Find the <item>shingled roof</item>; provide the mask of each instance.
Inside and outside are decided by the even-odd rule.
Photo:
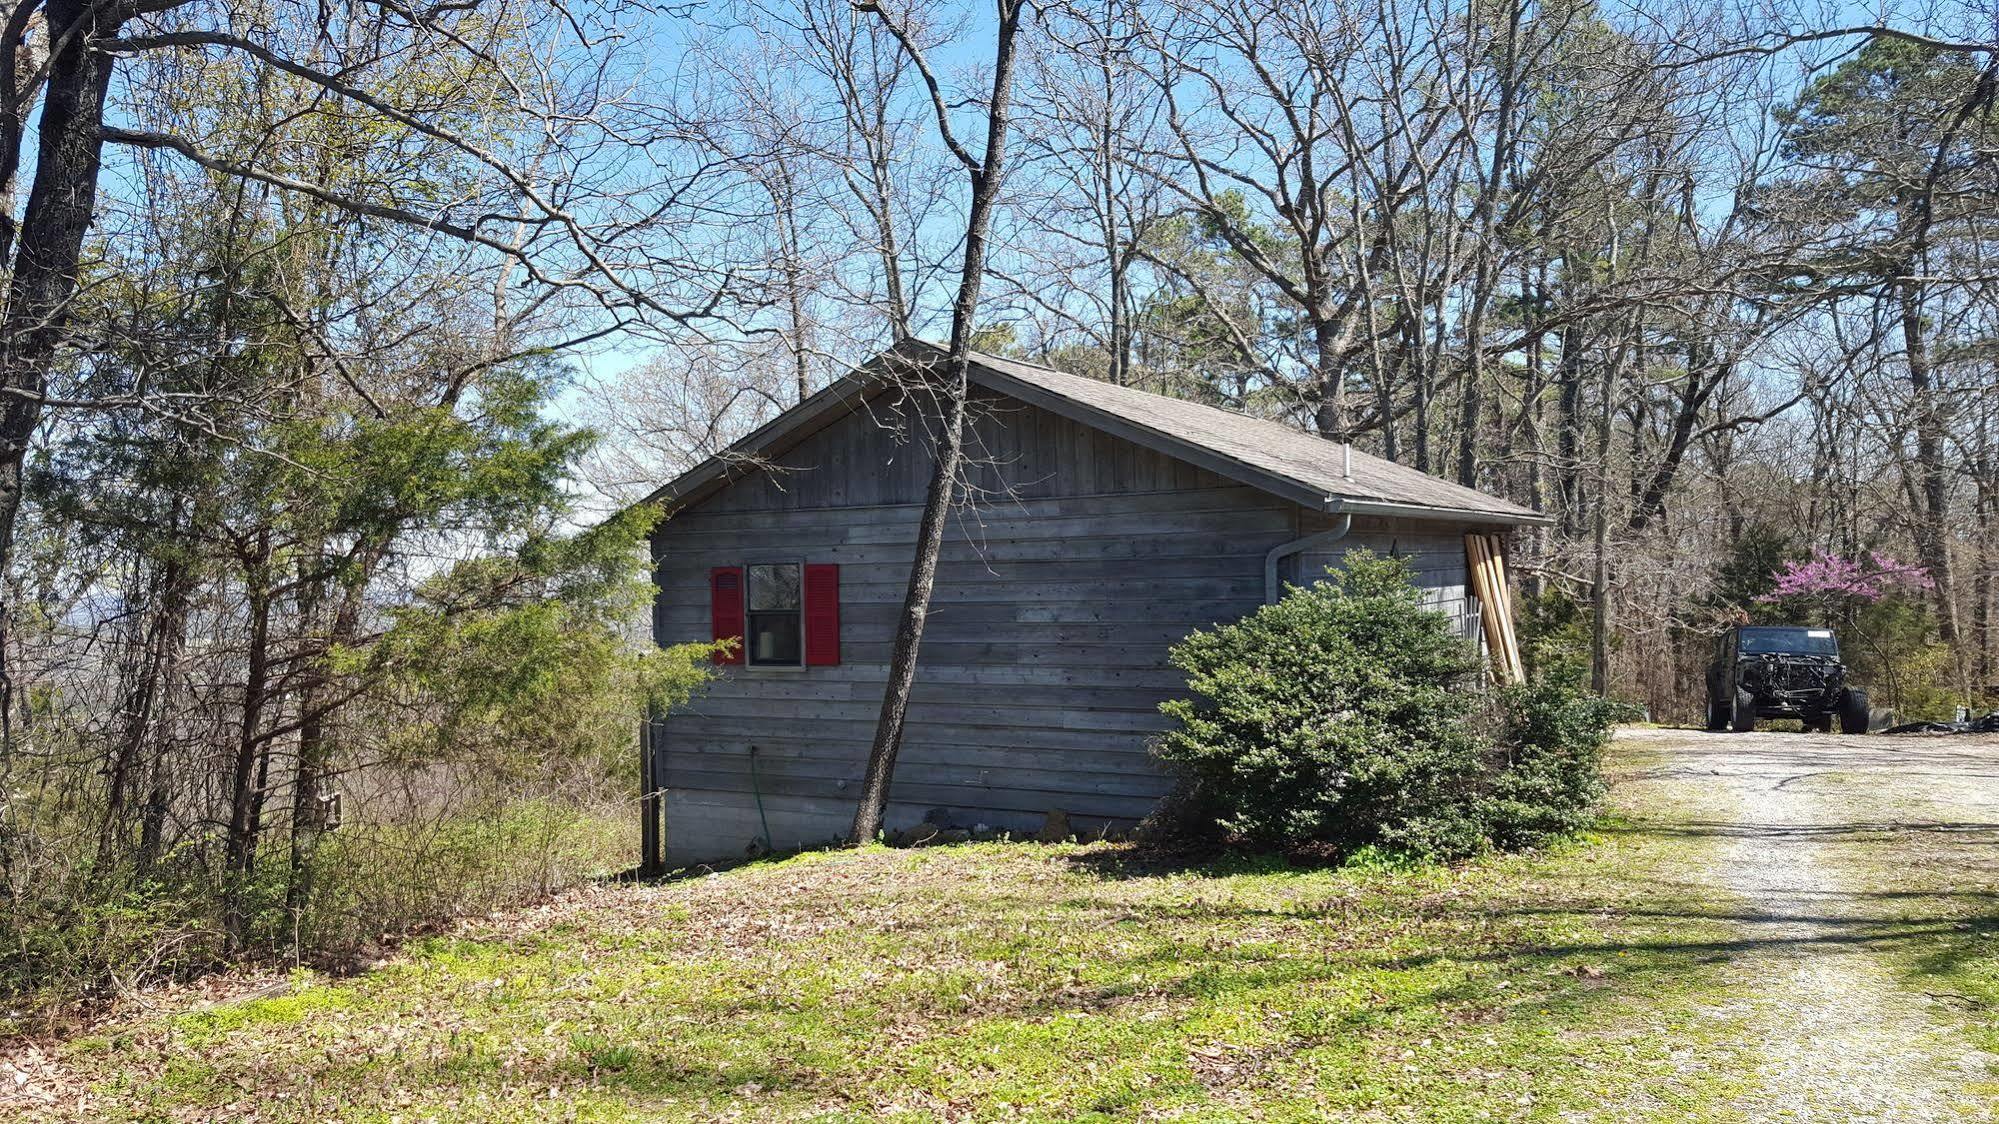
[[[1286,424],[1004,358],[974,353],[969,374],[976,384],[1315,509],[1358,514],[1382,514],[1492,524],[1540,524],[1548,521],[1535,510],[1297,430]],[[854,407],[881,379],[890,361],[941,359],[945,352],[931,344],[907,341],[786,412],[648,498],[675,505],[690,502],[747,469],[754,455],[772,455]]]

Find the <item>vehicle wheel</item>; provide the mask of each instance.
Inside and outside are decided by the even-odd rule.
[[[1738,689],[1732,716],[1732,729],[1737,732],[1750,732],[1754,730],[1756,722],[1754,696],[1746,690]]]
[[[1832,718],[1830,714],[1805,715],[1802,720],[1804,731],[1808,733],[1826,733],[1830,731],[1832,724]]]
[[[1839,720],[1841,733],[1849,735],[1864,734],[1868,732],[1870,710],[1868,696],[1863,690],[1848,688],[1844,693],[1840,703]]]
[[[1727,729],[1731,719],[1731,712],[1710,695],[1706,705],[1706,729],[1711,732],[1718,732]]]

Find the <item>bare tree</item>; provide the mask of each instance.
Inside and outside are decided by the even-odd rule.
[[[963,261],[953,306],[949,347],[943,356],[919,361],[911,372],[935,404],[934,466],[919,527],[915,555],[895,637],[880,716],[863,778],[850,836],[856,843],[872,840],[880,831],[902,739],[922,638],[935,585],[937,563],[960,480],[969,394],[969,360],[988,254],[987,237],[1007,174],[1007,144],[1013,106],[1013,84],[1019,34],[1028,8],[1024,0],[997,0],[995,42],[989,93],[983,104],[984,145],[976,156],[961,143],[944,91],[922,48],[911,38],[908,13],[893,13],[872,2],[865,7],[890,30],[914,64],[932,98],[939,137],[967,174],[969,186]]]
[[[1378,206],[1385,212],[1402,202],[1398,181],[1372,192],[1357,168],[1389,142],[1357,115],[1370,87],[1360,69],[1371,29],[1337,0],[1315,0],[1306,4],[1171,5],[1146,32],[1149,71],[1167,110],[1164,144],[1126,157],[1139,168],[1153,173],[1248,265],[1285,295],[1303,319],[1295,364],[1306,373],[1289,388],[1321,433],[1342,441],[1353,435],[1347,397],[1347,365],[1361,342],[1366,294],[1348,266],[1358,258],[1379,262],[1384,243],[1378,236],[1385,215],[1357,222],[1357,214]]]
[[[809,154],[846,188],[847,206],[823,196],[821,200],[847,229],[852,260],[873,263],[864,280],[838,270],[829,276],[850,306],[866,309],[873,322],[885,322],[891,341],[911,337],[923,312],[924,296],[933,278],[948,267],[947,247],[928,237],[926,227],[944,203],[953,166],[931,159],[923,135],[932,107],[908,46],[921,51],[941,30],[933,25],[936,12],[913,11],[901,31],[906,44],[885,23],[844,0],[756,0],[745,9],[750,26],[767,30],[756,65],[796,81],[809,75],[819,111],[833,118],[813,140]]]
[[[1091,371],[1119,385],[1136,382],[1141,373],[1135,367],[1142,280],[1155,230],[1167,219],[1167,199],[1157,176],[1135,169],[1125,154],[1156,145],[1161,107],[1132,57],[1143,19],[1128,0],[1103,0],[1099,3],[1050,9],[1043,21],[1049,32],[1030,56],[1030,77],[1022,95],[1022,109],[1042,125],[1025,136],[1024,166],[1032,171],[1032,182],[1017,194],[1040,241],[1010,273],[1016,300],[1043,313],[1052,323],[1041,349],[1049,352],[1047,338],[1079,333],[1104,365]]]

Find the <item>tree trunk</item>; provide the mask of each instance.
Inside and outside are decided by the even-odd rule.
[[[10,206],[17,195],[17,182],[28,117],[38,82],[31,72],[44,60],[36,57],[29,38],[36,16],[40,14],[42,5],[31,0],[15,0],[0,28],[0,198],[9,204],[0,210],[0,261],[12,255],[16,230]]]
[[[1610,540],[1611,463],[1616,400],[1624,382],[1622,368],[1628,353],[1636,351],[1642,372],[1643,309],[1634,315],[1630,341],[1620,345],[1604,368],[1597,422],[1597,479],[1592,516],[1593,559],[1592,590],[1591,673],[1592,690],[1600,696],[1609,696],[1611,681],[1609,645],[1612,623]],[[1613,233],[1611,260],[1617,259],[1617,240]]]
[[[1980,692],[1993,685],[1992,649],[1992,629],[1993,571],[1999,560],[1995,558],[1994,535],[1991,529],[1992,520],[1999,519],[1999,505],[1988,495],[1982,500],[1977,536],[1979,565],[1973,581],[1973,627],[1975,686]]]
[[[1335,441],[1350,442],[1352,435],[1346,400],[1346,382],[1344,364],[1345,342],[1336,323],[1321,316],[1314,316],[1315,373],[1320,399],[1315,411],[1314,422],[1321,435]]]
[[[1993,685],[1992,607],[1994,570],[1999,564],[1999,536],[1994,533],[1993,524],[1999,517],[1999,478],[1995,478],[1993,439],[1993,406],[1988,402],[1980,415],[1976,458],[1973,466],[1977,493],[1976,538],[1978,562],[1973,582],[1973,627],[1975,686],[1981,693]]]
[[[1466,356],[1462,378],[1459,443],[1456,471],[1457,482],[1465,487],[1478,488],[1478,437],[1482,423],[1483,401],[1483,361],[1482,346],[1484,297],[1475,293],[1466,327]]]
[[[1546,507],[1545,480],[1546,441],[1543,426],[1543,390],[1546,384],[1546,334],[1539,323],[1547,288],[1547,266],[1544,260],[1535,271],[1522,274],[1523,305],[1527,312],[1528,343],[1527,364],[1533,394],[1524,396],[1522,410],[1527,432],[1528,460],[1526,485],[1529,505],[1539,511]],[[1545,565],[1548,555],[1548,527],[1533,527],[1526,535],[1528,557],[1534,564],[1525,577],[1526,593],[1531,598],[1539,598],[1545,590]]]
[[[0,574],[10,567],[15,527],[22,495],[24,460],[40,419],[48,372],[65,329],[70,298],[75,290],[83,241],[92,222],[101,157],[103,109],[115,58],[92,47],[95,39],[116,34],[127,8],[82,0],[48,0],[46,10],[51,42],[60,46],[49,60],[34,178],[18,236],[13,270],[0,319]],[[0,754],[6,754],[14,683],[6,659],[6,612],[0,610]]]
[[[327,828],[326,782],[332,763],[333,744],[328,730],[331,705],[326,695],[336,686],[325,662],[335,648],[354,643],[358,628],[365,578],[360,582],[346,588],[325,639],[325,650],[315,657],[318,666],[310,673],[307,685],[300,691],[298,744],[292,803],[286,898],[287,910],[296,920],[310,904],[314,859]],[[376,563],[371,557],[363,564],[364,575],[371,574]]]
[[[150,722],[137,733],[146,743],[146,794],[140,817],[140,831],[133,865],[142,878],[149,873],[163,853],[171,778],[168,731],[156,722]],[[161,613],[163,622],[158,634],[155,654],[153,711],[157,713],[162,706],[158,696],[166,694],[169,678],[179,664],[186,647],[189,611],[199,581],[191,565],[176,563],[163,583]]]
[[[1101,230],[1108,275],[1108,378],[1114,385],[1130,384],[1131,332],[1127,307],[1129,255],[1121,237],[1120,206],[1116,185],[1118,136],[1115,119],[1116,73],[1111,55],[1105,50],[1097,60],[1104,114],[1094,139],[1098,147],[1096,172],[1101,190]],[[1101,16],[1106,34],[1114,14],[1107,9]]]
[[[795,402],[801,402],[810,396],[810,332],[806,324],[804,267],[797,215],[798,194],[789,164],[782,158],[772,160],[775,182],[770,191],[784,259],[782,269],[785,279],[787,309],[791,331],[787,344],[792,354],[795,383]]]
[[[243,899],[255,860],[257,791],[263,714],[269,695],[269,640],[271,605],[268,576],[269,548],[268,531],[259,536],[256,553],[246,559],[245,569],[249,622],[244,690],[231,776],[230,820],[225,845],[224,925],[227,952],[239,952],[246,945],[248,924]]]
[[[1113,263],[1110,279],[1110,316],[1109,378],[1115,385],[1131,385],[1133,379],[1132,368],[1132,329],[1126,304],[1129,299],[1128,261],[1118,260]]]
[[[1560,336],[1560,354],[1557,364],[1558,393],[1556,427],[1555,492],[1557,498],[1559,525],[1564,537],[1573,537],[1579,532],[1582,499],[1580,478],[1581,456],[1583,360],[1583,332],[1580,326],[1573,324],[1564,328]]]
[[[1475,206],[1476,231],[1474,285],[1465,322],[1465,360],[1457,473],[1458,482],[1465,487],[1478,487],[1478,451],[1484,399],[1484,334],[1486,313],[1499,280],[1497,221],[1497,202],[1511,159],[1513,144],[1513,116],[1520,83],[1517,72],[1521,28],[1525,5],[1524,0],[1513,0],[1508,6],[1504,45],[1499,52],[1500,88],[1494,117],[1492,151]]]
[[[1412,424],[1413,466],[1421,472],[1429,473],[1433,465],[1430,410],[1432,393],[1431,365],[1424,359],[1423,315],[1420,304],[1404,321],[1405,333],[1403,350],[1413,372],[1414,396],[1411,412]]]
[[[1667,444],[1659,462],[1635,494],[1634,506],[1627,522],[1627,529],[1634,534],[1642,532],[1663,513],[1678,472],[1692,443],[1702,410],[1715,390],[1721,386],[1726,377],[1726,371],[1716,370],[1711,380],[1703,375],[1713,365],[1713,356],[1707,347],[1690,343],[1688,347],[1688,366],[1669,431]]]
[[[920,524],[918,542],[891,657],[888,680],[851,830],[852,842],[865,844],[880,833],[901,742],[945,530],[957,488],[969,389],[968,358],[986,259],[988,230],[1003,179],[1016,39],[1025,5],[1021,0],[1000,0],[992,94],[988,107],[986,144],[983,158],[970,168],[971,190],[962,271],[954,307],[949,351],[939,380],[935,367],[925,372],[924,382],[941,393],[935,463]],[[940,110],[940,129],[949,130]]]
[[[896,229],[894,211],[895,190],[893,172],[885,146],[890,130],[885,104],[878,104],[871,120],[876,132],[867,142],[869,169],[869,185],[875,197],[866,202],[876,227],[878,260],[882,268],[892,339],[900,341],[911,336],[911,313],[902,275],[900,239]]]
[[[1599,422],[1600,455],[1604,458],[1594,500],[1593,529],[1591,664],[1591,689],[1600,696],[1609,694],[1610,685],[1609,642],[1611,623],[1609,544],[1609,500],[1608,449],[1612,429],[1614,376],[1607,367],[1605,391]]]
[[[116,861],[117,851],[131,840],[127,803],[132,790],[143,781],[147,786],[147,797],[141,808],[140,846],[135,857],[140,870],[150,866],[159,841],[147,842],[148,832],[156,786],[162,782],[159,747],[149,756],[147,746],[156,739],[156,722],[166,678],[181,651],[192,584],[186,563],[171,560],[162,566],[154,581],[161,594],[149,620],[139,663],[126,696],[124,725],[112,760],[99,851],[100,867]]]
[[[962,462],[963,434],[968,395],[967,362],[961,354],[946,358],[942,372],[934,372],[943,416],[919,534],[917,554],[913,563],[889,667],[889,677],[852,827],[852,839],[857,843],[869,842],[880,833],[903,733],[929,607],[934,591],[936,568]]]
[[[1937,403],[1926,339],[1923,333],[1920,281],[1906,280],[1897,285],[1900,320],[1912,397],[1920,504],[1915,537],[1919,558],[1931,577],[1939,639],[1956,651],[1959,633],[1950,558],[1948,521],[1949,479],[1942,455],[1945,437]]]
[[[1379,340],[1371,348],[1374,353],[1374,373],[1376,408],[1381,423],[1381,450],[1383,458],[1392,462],[1400,462],[1400,446],[1395,414],[1394,381],[1390,375],[1390,365],[1381,358]]]

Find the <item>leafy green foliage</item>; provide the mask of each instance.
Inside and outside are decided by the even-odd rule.
[[[1565,591],[1551,586],[1537,596],[1521,596],[1516,624],[1524,667],[1530,676],[1550,675],[1571,678],[1587,672],[1590,659],[1592,619],[1588,605]]]
[[[572,757],[625,753],[633,726],[646,711],[665,712],[685,702],[706,680],[713,643],[688,644],[662,649],[631,633],[627,622],[641,618],[651,590],[637,543],[657,513],[637,507],[575,536],[536,535],[513,554],[484,557],[460,564],[419,587],[413,599],[392,613],[392,624],[375,644],[336,653],[336,667],[379,678],[385,692],[408,704],[416,719],[401,725],[392,742],[392,756],[417,762],[485,748],[487,761],[507,765],[521,746]],[[619,761],[605,760],[606,769],[619,769]]]
[[[636,734],[643,714],[683,702],[709,673],[706,644],[660,651],[640,629],[647,592],[645,539],[658,513],[641,508],[580,531],[572,484],[595,435],[561,420],[552,408],[570,372],[523,331],[494,324],[493,294],[450,257],[388,269],[352,248],[353,216],[278,209],[206,185],[157,201],[158,249],[106,248],[101,277],[79,296],[81,316],[125,327],[78,342],[79,359],[52,374],[65,399],[156,397],[159,408],[78,411],[38,453],[29,473],[21,569],[30,575],[12,636],[23,652],[16,732],[48,750],[1,795],[0,996],[33,1011],[106,989],[195,974],[234,956],[351,964],[383,938],[618,870],[635,852]],[[85,661],[71,633],[84,617],[99,649]]]
[[[1583,825],[1601,794],[1598,761],[1614,710],[1559,679],[1502,694],[1503,734],[1494,739],[1482,697],[1470,687],[1481,664],[1475,646],[1454,634],[1445,615],[1425,608],[1402,562],[1355,550],[1344,567],[1235,623],[1192,634],[1172,651],[1173,664],[1187,672],[1191,696],[1161,704],[1178,725],[1160,740],[1158,755],[1184,772],[1195,789],[1192,809],[1230,835],[1256,846],[1330,845],[1345,851],[1372,845],[1439,858],[1465,857],[1492,844],[1522,847]]]
[[[1872,703],[1894,708],[1903,719],[1950,719],[1960,697],[1953,682],[1954,668],[1950,648],[1938,641],[1935,617],[1926,598],[1911,592],[1895,592],[1871,602],[1852,600],[1820,619],[1805,618],[1834,628],[1840,640],[1842,659],[1850,666],[1849,680],[1869,691]]]
[[[1784,608],[1765,599],[1776,589],[1775,574],[1787,563],[1804,556],[1792,537],[1761,521],[1749,523],[1731,545],[1729,554],[1718,569],[1714,587],[1705,600],[1706,605],[1727,621],[1757,624],[1787,623]]]
[[[1576,676],[1546,675],[1528,683],[1502,689],[1499,699],[1503,721],[1498,746],[1503,755],[1482,805],[1481,816],[1493,845],[1506,849],[1534,846],[1589,826],[1605,793],[1601,764],[1613,722],[1630,716],[1627,707],[1584,690]]]
[[[1812,82],[1793,105],[1779,110],[1776,117],[1785,130],[1785,156],[1819,169],[1839,169],[1842,174],[1833,178],[1847,204],[1861,208],[1893,207],[1906,202],[1922,186],[1929,166],[1942,148],[1946,172],[1975,167],[1975,146],[1992,138],[1995,126],[1991,116],[1960,112],[1979,87],[1979,68],[1973,57],[1899,39],[1874,37],[1851,57]]]

